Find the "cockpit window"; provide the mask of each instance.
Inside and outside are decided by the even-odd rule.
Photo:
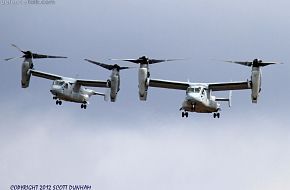
[[[194,93],[200,93],[200,92],[202,88],[200,87],[191,87],[187,89],[188,94],[189,92]]]
[[[195,89],[195,93],[199,93],[201,89],[200,87],[196,88]]]
[[[187,91],[187,93],[191,93],[190,92],[194,93],[194,88],[188,88]]]
[[[61,81],[57,80],[52,83],[55,85],[57,85],[62,86],[64,83],[64,81]]]

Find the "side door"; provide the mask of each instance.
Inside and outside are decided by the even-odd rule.
[[[70,84],[66,82],[63,86],[64,94],[67,96],[71,96],[71,85]]]
[[[207,97],[207,93],[205,89],[203,88],[201,92],[201,98],[204,104],[207,105],[209,104],[209,101]]]

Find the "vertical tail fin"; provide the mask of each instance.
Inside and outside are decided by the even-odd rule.
[[[108,88],[105,93],[104,97],[104,101],[108,102],[110,98],[110,88]]]
[[[214,100],[219,101],[227,101],[228,102],[228,106],[231,107],[232,105],[232,92],[230,89],[229,93],[229,97],[227,98],[217,98]]]
[[[232,90],[230,90],[229,93],[228,104],[230,108],[232,105]]]

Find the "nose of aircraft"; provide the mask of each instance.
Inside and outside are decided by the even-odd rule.
[[[54,95],[56,95],[58,93],[62,93],[62,87],[57,85],[53,85],[51,88],[50,92]]]
[[[202,102],[201,97],[199,93],[188,93],[186,99],[187,100],[189,101],[199,103],[197,102]]]

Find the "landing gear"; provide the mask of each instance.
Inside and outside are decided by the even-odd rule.
[[[57,100],[59,99],[55,96],[53,96],[53,100],[56,100],[56,105],[62,105],[62,101],[61,100]]]
[[[88,108],[87,107],[87,105],[85,104],[81,104],[81,108],[84,109]]]
[[[214,113],[213,116],[215,118],[220,118],[220,113]]]
[[[188,118],[188,112],[182,112],[182,117],[184,117]]]
[[[62,105],[62,101],[60,100],[56,100],[56,105]]]

